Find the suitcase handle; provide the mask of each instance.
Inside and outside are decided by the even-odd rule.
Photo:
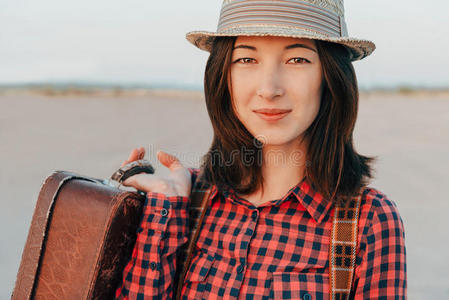
[[[148,160],[136,160],[121,167],[113,173],[109,179],[94,179],[103,184],[111,186],[119,189],[123,181],[132,176],[144,172],[142,173],[154,174],[155,170],[151,164]],[[138,194],[144,195],[147,193],[137,190]]]
[[[131,176],[144,172],[150,174],[154,174],[155,170],[151,164],[148,160],[137,160],[123,166],[113,173],[110,179],[115,181],[119,183],[121,183]]]

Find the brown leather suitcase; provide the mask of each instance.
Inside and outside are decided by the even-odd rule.
[[[133,248],[145,198],[141,193],[122,190],[105,184],[101,180],[63,171],[56,171],[45,180],[40,191],[16,280],[15,287],[11,298],[19,300],[30,299],[113,299],[116,287],[121,279],[123,269],[130,257]]]
[[[115,291],[122,279],[122,272],[131,255],[134,245],[145,199],[145,193],[138,191],[126,191],[110,185],[111,181],[84,176],[66,171],[56,171],[44,180],[39,194],[17,276],[14,290],[11,298],[15,300],[34,299],[113,299]],[[204,217],[211,190],[208,184],[193,175],[189,213],[189,241],[179,250],[177,270],[175,275],[174,290],[180,292],[187,267],[191,260],[192,250],[199,233],[198,229]],[[119,183],[128,177],[141,172],[153,173],[154,170],[148,161],[140,160],[129,164],[116,171],[110,179]]]

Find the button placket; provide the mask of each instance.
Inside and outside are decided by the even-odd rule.
[[[240,259],[240,263],[237,267],[236,272],[237,270],[237,274],[242,274],[245,269],[246,261],[248,253],[248,248],[254,235],[256,227],[258,212],[257,210],[253,210],[251,214],[251,219],[253,222],[250,221],[245,224],[249,226],[246,228],[246,232],[245,237],[249,240],[245,241],[246,243],[246,247],[242,247],[242,251],[246,256]]]
[[[245,248],[241,247],[246,256],[248,252],[248,248],[251,242],[252,238],[254,234],[258,216],[258,211],[254,209],[251,215],[252,223],[251,221],[247,223],[248,227],[247,228],[247,232],[251,231],[251,236],[244,235],[249,239],[246,243],[246,247]],[[238,265],[236,270],[238,274],[242,274],[245,269],[246,261],[246,257],[240,259],[240,264]]]
[[[245,225],[247,225],[246,232],[244,235],[245,240],[243,242],[241,247],[241,251],[240,253],[245,255],[245,257],[241,257],[240,260],[240,264],[237,266],[236,271],[239,274],[243,273],[245,269],[246,261],[248,252],[248,248],[255,231],[255,223],[250,221],[247,221]],[[254,213],[254,211],[252,215],[253,217]]]

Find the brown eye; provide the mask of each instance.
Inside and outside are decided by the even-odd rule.
[[[290,61],[294,61],[295,64],[299,64],[310,63],[310,61],[304,58],[298,57],[296,57],[289,60]]]
[[[252,62],[253,61],[255,60],[251,58],[239,58],[241,59],[237,59],[237,60],[233,62],[235,63],[240,62],[244,64],[247,64]]]

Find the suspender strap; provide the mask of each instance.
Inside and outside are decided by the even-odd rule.
[[[334,215],[331,233],[331,238],[329,252],[330,300],[339,300],[348,299],[351,289],[355,264],[357,244],[357,236],[359,215],[362,192],[345,203],[335,205]]]

